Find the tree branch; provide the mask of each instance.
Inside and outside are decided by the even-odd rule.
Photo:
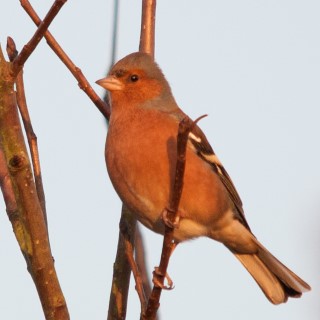
[[[156,6],[156,0],[142,0],[142,16],[141,27],[140,38],[139,51],[147,53],[154,57],[155,39],[155,28]]]
[[[47,232],[48,230],[47,215],[46,210],[45,199],[45,195],[42,180],[42,176],[41,171],[39,154],[37,141],[37,137],[34,132],[33,129],[26,101],[24,86],[23,75],[23,70],[21,70],[18,75],[16,79],[17,101],[18,107],[23,121],[24,127],[27,137],[29,148],[31,154],[33,170],[34,174],[37,193],[40,203],[41,207],[47,227]],[[13,61],[18,54],[15,44],[12,38],[8,36],[7,43],[7,51],[10,61]]]
[[[174,182],[173,191],[170,196],[168,208],[168,218],[172,223],[173,225],[178,213],[179,204],[183,188],[183,181],[186,157],[186,148],[189,134],[196,122],[194,122],[186,116],[179,124],[177,139],[177,154],[175,178]],[[147,309],[142,318],[144,320],[154,320],[160,304],[159,303],[163,285],[169,262],[172,251],[175,245],[173,237],[174,230],[175,229],[166,225],[162,251],[160,263],[157,272],[158,278],[162,285],[162,287],[155,285],[154,286],[149,299]]]
[[[16,77],[21,70],[24,64],[36,47],[41,40],[49,26],[53,20],[67,0],[56,0],[48,12],[45,18],[41,23],[35,33],[31,39],[23,48],[20,53],[12,63],[12,77]],[[25,0],[20,0],[22,6]]]
[[[28,156],[20,123],[13,86],[14,79],[12,75],[11,63],[5,61],[0,47],[0,140],[3,153],[7,169],[1,168],[2,182],[2,188],[6,193],[5,199],[8,213],[13,229],[21,250],[27,263],[28,270],[32,277],[35,284],[41,301],[45,316],[47,320],[68,320],[69,316],[66,304],[57,276],[54,265],[50,248],[46,225],[39,201]],[[14,202],[12,198],[12,189],[14,194]]]
[[[131,215],[127,223],[126,219],[121,219],[120,225],[120,229],[122,229],[122,236],[125,240],[125,252],[127,260],[129,264],[135,280],[135,287],[138,294],[141,306],[141,310],[145,310],[146,306],[146,296],[145,296],[143,284],[140,272],[134,258],[135,241],[136,227],[136,223],[132,214],[128,209],[128,215]],[[128,222],[135,230],[128,230],[127,228]],[[130,224],[131,220],[134,223]]]
[[[127,259],[126,248],[126,242],[128,241],[133,247],[134,243],[134,239],[133,237],[135,231],[136,221],[124,205],[122,207],[121,217],[119,227],[119,237],[117,250],[116,257],[113,268],[113,277],[112,286],[110,294],[108,314],[107,320],[122,320],[126,319],[128,293],[130,281],[131,269]],[[124,236],[124,231],[132,237],[126,237]]]
[[[142,0],[142,7],[141,30],[139,49],[140,51],[149,53],[153,58],[154,54],[155,19],[156,1],[154,0]],[[133,256],[129,258],[129,246],[127,246],[127,256],[117,254],[115,265],[123,266],[121,268],[127,268],[129,262],[133,271],[134,270],[136,281],[137,279],[136,287],[140,299],[141,307],[141,316],[145,311],[145,295],[144,290],[140,285],[141,277],[137,274],[140,270],[134,264]],[[118,307],[115,303],[115,299],[112,296],[115,286],[117,289],[117,275],[114,271],[111,296],[112,300],[110,298],[109,307],[108,320],[122,320],[126,318],[119,316],[125,314],[122,309],[127,306],[119,303]],[[128,213],[129,220],[125,222],[131,226],[131,228],[127,230],[125,237],[119,236],[118,244],[118,248],[124,246],[125,248],[124,238],[133,239],[133,235],[130,230],[135,230],[136,221],[132,213]],[[121,288],[122,295],[125,295],[125,303],[127,299],[130,277],[126,278],[127,283],[122,283],[123,288]],[[123,204],[122,212],[126,210]],[[127,218],[122,215],[121,220]],[[141,279],[145,279],[144,275]],[[132,251],[131,255],[133,255]]]
[[[144,291],[146,297],[149,298],[149,297],[151,293],[151,289],[150,280],[148,276],[148,272],[146,266],[146,252],[144,248],[144,240],[140,229],[140,225],[138,224],[136,228],[135,239],[135,259],[138,269],[140,272],[141,277]]]
[[[110,106],[99,97],[83,74],[80,68],[77,67],[68,56],[49,31],[46,31],[44,35],[47,42],[50,47],[69,70],[77,80],[79,86],[87,95],[107,120],[110,116]],[[28,0],[22,0],[21,4],[23,8],[37,26],[40,26],[41,20],[33,8]]]

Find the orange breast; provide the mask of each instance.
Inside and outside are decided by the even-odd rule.
[[[138,215],[138,219],[148,227],[157,232],[162,232],[162,223],[160,219],[161,212],[167,205],[175,174],[176,156],[176,138],[178,130],[178,121],[173,118],[168,121],[168,114],[146,110],[141,110],[122,120],[119,116],[114,124],[111,119],[106,146],[106,161],[109,175],[114,186],[121,199]],[[209,165],[197,156],[192,149],[188,147],[183,191],[180,204],[180,212],[183,219],[190,219],[202,225],[214,224],[227,209],[229,205],[229,200],[221,181],[211,169]],[[144,119],[148,119],[147,123]]]

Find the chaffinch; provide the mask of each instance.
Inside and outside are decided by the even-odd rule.
[[[161,215],[163,209],[167,206],[175,175],[176,155],[176,140],[179,122],[185,117],[185,113],[179,108],[173,96],[169,85],[159,67],[147,53],[132,53],[115,64],[106,78],[96,82],[108,91],[112,110],[106,142],[106,164],[111,181],[120,198],[142,224],[157,233],[164,234],[165,227]],[[174,238],[177,243],[201,236],[205,236],[223,243],[240,261],[252,276],[270,301],[275,304],[286,302],[288,297],[300,297],[302,293],[311,290],[310,286],[273,256],[256,238],[251,231],[245,217],[241,200],[227,172],[217,157],[200,128],[196,125],[188,137],[184,183],[179,209],[179,227],[174,229]]]

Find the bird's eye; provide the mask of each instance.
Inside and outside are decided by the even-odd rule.
[[[135,75],[131,75],[130,80],[133,82],[135,82],[139,80],[139,79],[138,75],[134,74]]]

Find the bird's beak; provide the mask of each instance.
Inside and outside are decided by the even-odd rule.
[[[123,89],[123,85],[122,82],[115,77],[113,76],[109,76],[107,77],[96,81],[96,83],[109,91],[116,91],[121,90]]]

